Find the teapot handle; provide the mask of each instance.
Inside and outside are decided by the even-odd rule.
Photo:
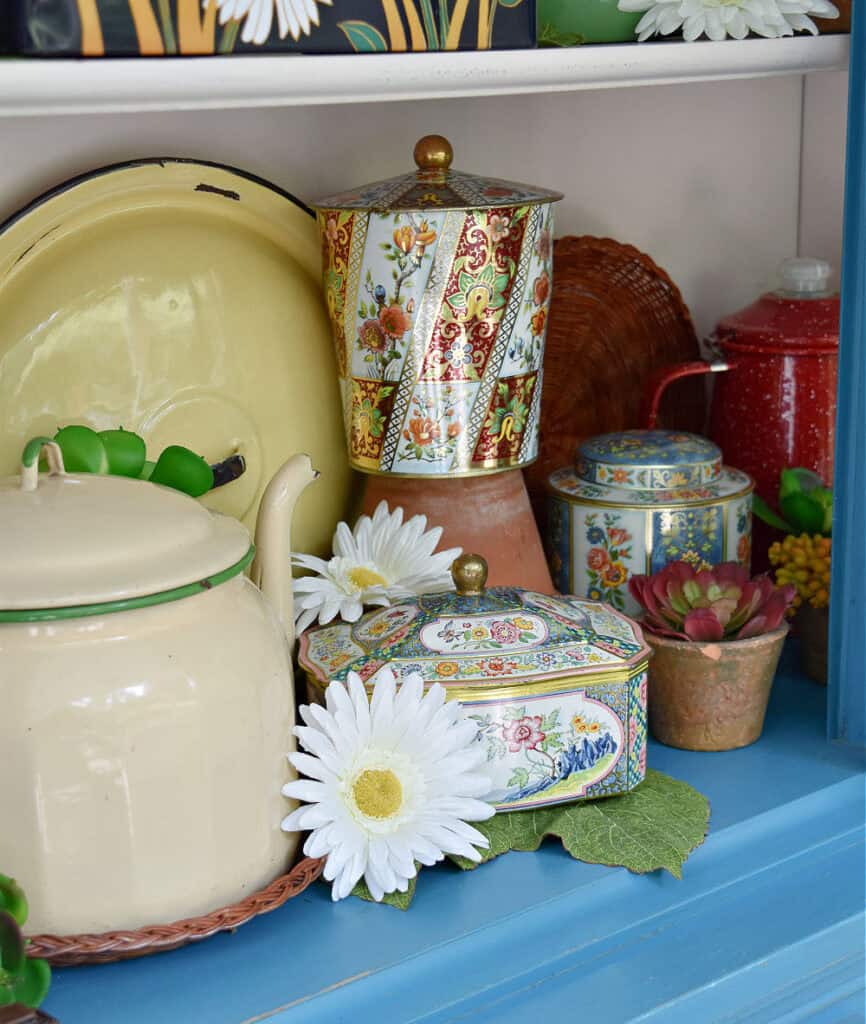
[[[727,371],[736,368],[736,363],[732,361],[717,361],[711,362],[696,361],[677,364],[659,369],[649,379],[644,394],[641,415],[641,421],[643,428],[651,430],[656,428],[657,424],[660,402],[667,387],[676,380],[686,377]]]
[[[43,436],[39,436],[30,440],[25,447],[22,454],[21,473],[21,491],[35,491],[38,485],[39,473],[39,459],[44,450],[48,464],[50,475],[65,475],[65,469],[61,447],[53,439]]]

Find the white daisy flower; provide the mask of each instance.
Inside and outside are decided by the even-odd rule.
[[[271,31],[274,8],[277,12],[280,39],[285,38],[289,33],[296,42],[302,34],[309,35],[313,26],[319,26],[318,4],[332,5],[332,0],[216,0],[219,11],[219,19],[221,26],[232,20],[246,19],[241,37],[243,42],[261,45],[267,41]],[[211,0],[202,0],[202,7],[206,9]]]
[[[744,39],[750,32],[769,38],[793,35],[795,31],[807,30],[817,34],[817,28],[807,15],[814,14],[823,17],[838,17],[838,11],[829,0],[619,0],[618,9],[628,12],[646,12],[635,29],[640,42],[644,41],[654,35],[668,35],[681,30],[685,41],[693,41],[704,35],[717,42],[729,36],[736,39]]]
[[[389,513],[387,502],[381,501],[371,518],[365,515],[360,518],[351,532],[345,522],[338,524],[333,540],[333,557],[328,561],[308,555],[294,554],[292,564],[317,574],[293,580],[296,615],[296,632],[302,632],[318,617],[319,623],[326,624],[338,616],[346,622],[356,622],[368,605],[390,605],[392,601],[450,589],[453,585],[450,573],[452,562],[462,553],[459,547],[433,554],[443,534],[440,526],[426,531],[426,516],[415,516],[404,524],[402,508]]]
[[[482,858],[475,847],[488,847],[488,839],[465,822],[486,820],[494,814],[493,807],[479,799],[489,791],[489,779],[477,770],[486,758],[483,746],[475,741],[478,729],[457,701],[446,702],[444,688],[435,683],[424,696],[421,675],[410,675],[397,690],[392,671],[386,667],[376,674],[371,702],[357,673],[348,675],[348,688],[334,680],[326,689],[326,706],[302,706],[299,710],[305,725],[293,729],[305,752],[288,755],[293,767],[308,777],[283,786],[283,795],[306,803],[282,821],[284,831],[312,830],[302,849],[308,857],[327,857],[323,876],[332,883],[332,900],[347,897],[362,877],[375,901],[394,891],[405,892],[417,872],[416,864],[432,865],[452,853],[478,862]]]

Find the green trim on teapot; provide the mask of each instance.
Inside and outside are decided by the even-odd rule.
[[[255,557],[255,546],[251,545],[243,557],[237,562],[225,569],[206,578],[165,591],[131,598],[85,605],[36,609],[0,610],[0,623],[38,622],[87,617],[164,604],[199,594],[228,581],[243,572]]]

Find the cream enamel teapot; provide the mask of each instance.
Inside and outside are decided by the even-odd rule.
[[[290,650],[293,638],[289,529],[296,498],[316,476],[306,455],[293,456],[274,476],[261,500],[254,547],[240,522],[211,512],[186,495],[148,482],[120,477],[65,473],[59,447],[38,438],[25,448],[21,476],[0,481],[0,709],[0,871],[19,880],[30,900],[29,932],[71,934],[138,927],[205,913],[249,895],[288,869],[296,838],[281,832],[280,821],[290,807],[279,791],[292,772],[285,755],[293,749],[294,701]],[[49,473],[38,473],[40,452],[48,459]]]

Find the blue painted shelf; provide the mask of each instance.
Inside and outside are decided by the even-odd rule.
[[[798,673],[793,645],[775,685],[764,737],[749,749],[721,754],[695,754],[652,745],[650,765],[689,782],[708,796],[712,805],[711,834],[686,864],[682,882],[660,872],[645,876],[575,862],[553,841],[536,854],[512,853],[467,875],[447,865],[422,872],[415,902],[407,913],[350,899],[334,906],[323,883],[240,930],[185,949],[127,963],[58,971],[45,1008],[66,1024],[250,1024],[254,1022],[424,1024],[500,1024],[591,1013],[594,1019],[695,1024],[741,1021],[862,1021],[863,993],[865,760],[861,751],[825,739],[826,691]]]

